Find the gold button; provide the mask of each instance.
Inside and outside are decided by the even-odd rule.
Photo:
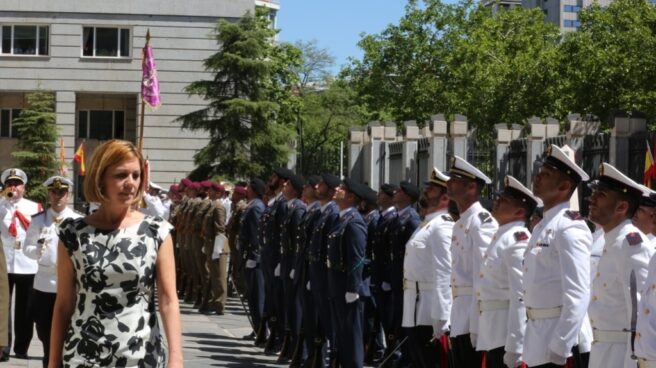
[[[480,278],[483,278],[484,277],[483,273],[480,273]]]
[[[596,301],[598,299],[597,296],[593,296],[592,299],[594,301]]]
[[[605,289],[607,287],[607,283],[604,283],[603,286]]]
[[[647,307],[644,312],[645,314],[649,314],[650,312],[650,311]]]
[[[598,271],[595,276],[597,279],[600,275],[600,274]]]
[[[654,289],[656,289],[656,284],[652,284],[651,288]]]

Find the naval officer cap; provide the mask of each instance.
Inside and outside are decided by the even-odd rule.
[[[366,202],[372,205],[376,205],[377,203],[377,192],[374,190],[368,187],[365,188],[367,188],[367,192],[364,199]]]
[[[321,180],[321,177],[317,175],[312,175],[308,177],[305,182],[305,185],[309,185],[313,187],[317,185]]]
[[[607,189],[627,195],[636,200],[640,200],[643,195],[643,190],[641,186],[608,163],[602,163],[600,166],[600,175],[598,179],[593,181],[589,187],[595,190],[600,189]]]
[[[297,193],[302,193],[304,185],[304,180],[302,176],[298,175],[293,175],[289,178],[289,182],[288,184],[292,186]]]
[[[512,176],[508,175],[504,179],[504,190],[499,194],[503,195],[507,195],[511,197],[521,201],[527,205],[532,210],[538,206],[542,204],[541,200],[534,196],[535,195],[518,180]]]
[[[249,183],[249,185],[253,191],[255,193],[259,196],[260,196],[264,195],[266,187],[265,182],[258,178],[253,178]]]
[[[367,194],[369,189],[369,187],[362,184],[351,178],[345,178],[342,182],[343,186],[350,192],[357,196],[361,200],[366,199]]]
[[[653,190],[643,185],[640,185],[643,190],[643,193],[640,200],[640,204],[641,206],[652,207],[656,207],[656,191]]]
[[[340,185],[341,181],[337,176],[330,174],[322,174],[321,177],[322,180],[329,188],[334,189]]]
[[[65,189],[69,190],[73,187],[73,183],[70,179],[60,176],[56,175],[50,177],[42,183],[49,189]]]
[[[1,174],[0,178],[2,182],[3,186],[8,180],[20,180],[23,184],[27,184],[27,176],[23,170],[16,168],[9,168],[11,169],[7,169]]]
[[[403,181],[399,183],[400,191],[401,191],[407,195],[409,197],[415,202],[419,199],[420,194],[418,188],[413,184],[407,181]]]
[[[552,143],[547,150],[547,154],[542,163],[564,173],[572,179],[577,184],[582,181],[587,181],[590,179],[587,173],[576,164],[562,149]]]
[[[390,197],[393,197],[395,192],[399,189],[397,185],[391,184],[386,183],[381,186],[380,191],[384,193]]]
[[[491,184],[492,182],[490,178],[485,175],[485,174],[462,158],[456,155],[455,154],[451,161],[451,165],[448,173],[447,174],[451,177],[456,177],[465,178],[478,181],[485,184]]]
[[[435,167],[434,167],[431,173],[429,180],[428,180],[423,183],[426,185],[434,185],[441,186],[446,188],[446,183],[450,178]]]
[[[150,180],[149,185],[150,189],[153,189],[161,191],[163,190],[163,188],[157,184],[151,181]]]
[[[282,179],[287,180],[291,179],[291,177],[295,175],[293,171],[287,168],[283,167],[276,169],[274,172],[278,177]]]

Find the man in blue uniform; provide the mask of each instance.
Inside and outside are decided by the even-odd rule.
[[[335,192],[334,199],[340,210],[338,223],[332,230],[328,236],[327,252],[328,290],[332,327],[335,332],[339,366],[347,368],[363,366],[364,352],[362,334],[362,320],[364,309],[363,298],[370,296],[368,285],[362,280],[362,271],[365,261],[366,239],[367,235],[365,222],[355,207],[366,194],[367,188],[351,179],[346,178]]]
[[[262,315],[264,307],[264,291],[262,270],[260,264],[260,259],[259,240],[257,236],[260,220],[265,207],[261,199],[265,191],[265,184],[260,178],[254,178],[250,182],[247,188],[246,196],[248,203],[241,220],[239,237],[240,249],[240,253],[242,257],[247,289],[246,298],[248,302],[252,322],[257,334],[256,341],[266,339],[266,321],[262,320]]]

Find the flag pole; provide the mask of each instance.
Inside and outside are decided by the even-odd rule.
[[[145,105],[144,97],[142,91],[141,101],[140,122],[139,137],[138,148],[140,152],[143,152],[144,131]],[[146,44],[144,48],[148,47],[150,39],[150,32],[148,28],[146,35]],[[142,58],[142,63],[145,62],[145,54]]]

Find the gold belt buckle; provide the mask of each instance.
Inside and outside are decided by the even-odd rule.
[[[18,250],[21,249],[21,241],[16,240],[14,244],[14,249]]]

